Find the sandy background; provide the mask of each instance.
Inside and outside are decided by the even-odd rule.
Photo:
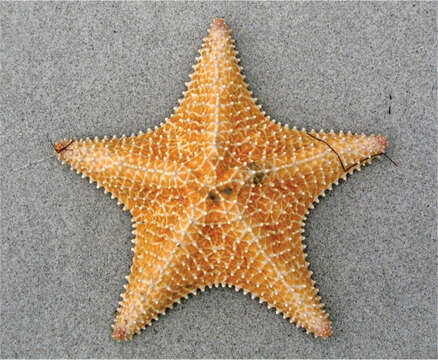
[[[436,204],[437,188],[436,63],[437,4],[430,3],[113,3],[38,3],[0,3],[1,25],[1,257],[1,357],[109,357],[380,357],[437,357]],[[327,195],[310,215],[305,232],[311,268],[335,329],[329,340],[314,339],[256,301],[230,289],[214,289],[188,299],[127,344],[113,341],[110,326],[132,261],[130,215],[117,207],[115,202],[54,159],[51,143],[61,138],[130,134],[161,123],[170,114],[183,90],[208,27],[215,17],[224,17],[231,28],[250,87],[269,115],[279,121],[300,127],[384,134],[389,140],[388,154],[400,164],[397,169],[387,159],[377,160]]]

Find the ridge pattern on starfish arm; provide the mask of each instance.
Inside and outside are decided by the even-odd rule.
[[[328,337],[333,329],[311,276],[303,242],[304,222],[309,209],[327,189],[377,155],[385,152],[386,137],[371,136],[298,130],[279,125],[265,115],[248,89],[229,30],[223,19],[215,19],[204,42],[183,98],[172,116],[154,130],[128,137],[61,141],[55,145],[55,151],[61,160],[111,194],[132,213],[135,239],[133,262],[114,326],[113,336],[119,340],[128,340],[183,298],[212,286],[232,286],[266,303],[298,326],[317,336]]]

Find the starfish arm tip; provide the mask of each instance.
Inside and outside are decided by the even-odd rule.
[[[75,141],[76,139],[69,140],[65,139],[62,140],[57,142],[53,145],[53,146],[55,154],[56,155],[62,160],[65,154],[64,153],[68,151],[71,146]]]
[[[116,325],[115,324],[113,332],[113,336],[116,340],[120,341],[125,340],[127,340],[126,333],[126,331],[120,327]]]
[[[316,334],[319,336],[320,336],[325,339],[329,337],[332,333],[332,327],[330,323],[324,325],[320,328],[318,333]]]
[[[226,24],[224,19],[222,18],[216,18],[213,22],[211,26],[211,31],[221,31],[228,30],[228,26]]]
[[[380,146],[381,148],[381,152],[384,153],[388,144],[388,141],[386,137],[382,136],[377,136],[376,138],[377,142]]]

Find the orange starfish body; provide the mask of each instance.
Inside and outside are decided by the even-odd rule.
[[[215,19],[205,40],[183,99],[170,119],[154,130],[134,136],[99,140],[62,140],[55,145],[55,152],[60,159],[117,198],[132,215],[135,238],[134,258],[126,289],[119,306],[113,336],[119,340],[128,340],[182,298],[211,286],[233,286],[265,302],[298,326],[317,336],[329,337],[332,328],[309,270],[303,243],[304,222],[309,208],[333,184],[376,156],[385,152],[386,141],[384,137],[298,130],[279,125],[266,116],[247,88],[229,30],[223,19]]]

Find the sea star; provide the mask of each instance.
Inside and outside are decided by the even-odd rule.
[[[247,88],[229,30],[223,19],[215,19],[204,42],[183,98],[172,116],[157,128],[135,136],[108,139],[64,140],[55,144],[55,152],[60,159],[117,198],[132,215],[135,248],[132,267],[115,322],[113,336],[119,340],[128,340],[182,298],[214,285],[231,286],[260,299],[292,322],[317,336],[329,337],[332,328],[309,270],[303,243],[304,221],[313,203],[339,180],[384,152],[387,142],[385,137],[299,130],[278,124],[265,115]]]

